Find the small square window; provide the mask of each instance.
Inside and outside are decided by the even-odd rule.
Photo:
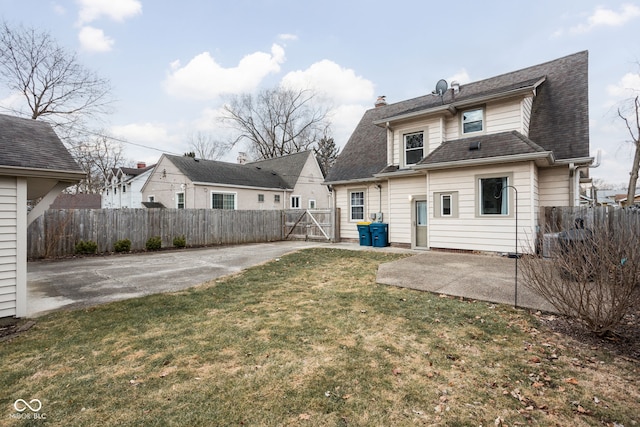
[[[258,202],[260,203],[264,202],[264,194],[258,194]]]
[[[291,209],[300,209],[300,196],[291,196],[290,203],[291,201]]]
[[[152,194],[152,196],[148,196],[148,202],[155,202],[155,198]]]
[[[475,109],[473,110],[469,110],[462,113],[462,130],[464,134],[483,131],[483,116],[484,114],[483,109]]]
[[[274,195],[274,203],[280,203],[280,195]]]
[[[308,205],[309,203],[309,209],[316,209],[316,201],[312,199],[310,199]]]

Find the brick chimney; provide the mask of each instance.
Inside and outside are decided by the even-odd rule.
[[[144,162],[138,162],[137,164],[137,168],[140,169],[146,168],[146,163]]]
[[[247,161],[247,156],[245,152],[240,152],[238,153],[237,162],[240,164],[245,164]]]
[[[383,96],[378,96],[378,97],[374,105],[375,105],[376,108],[381,107],[387,105],[386,98],[386,96],[382,95]]]

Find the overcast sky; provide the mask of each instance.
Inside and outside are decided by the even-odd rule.
[[[456,80],[463,84],[541,63],[583,50],[589,50],[590,120],[591,155],[602,149],[602,166],[591,171],[592,176],[614,184],[627,184],[633,151],[625,125],[615,114],[618,104],[640,90],[640,2],[573,0],[438,2],[431,1],[267,0],[179,0],[0,0],[0,19],[49,31],[62,46],[78,52],[81,63],[112,81],[116,103],[104,126],[110,133],[131,143],[124,144],[128,159],[154,163],[162,152],[181,154],[188,150],[187,135],[200,130],[222,138],[226,134],[216,119],[226,95],[271,88],[279,84],[311,86],[328,98],[332,106],[333,135],[338,145],[343,146],[365,110],[372,107],[377,95],[386,95],[390,104],[432,92],[438,79]],[[0,112],[9,113],[21,108],[17,95],[0,90]],[[223,160],[235,161],[238,150],[232,151]]]

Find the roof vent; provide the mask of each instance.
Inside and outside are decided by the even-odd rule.
[[[481,145],[481,141],[479,140],[474,140],[469,143],[469,151],[479,150]]]

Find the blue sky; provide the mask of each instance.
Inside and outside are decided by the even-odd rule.
[[[0,0],[0,19],[49,31],[62,46],[78,52],[81,63],[112,81],[116,100],[113,113],[100,125],[118,138],[155,149],[125,143],[126,156],[133,161],[155,162],[163,151],[180,154],[188,150],[187,135],[200,130],[224,139],[226,131],[217,120],[226,94],[252,92],[285,82],[291,85],[311,85],[332,103],[333,137],[342,147],[365,110],[372,107],[377,95],[385,95],[390,103],[430,93],[439,79],[474,81],[544,62],[583,50],[589,50],[591,152],[594,157],[598,149],[602,150],[602,164],[590,174],[613,184],[627,184],[633,150],[624,123],[615,115],[618,104],[640,90],[640,47],[637,42],[640,19],[640,2],[600,2],[586,0],[519,2],[492,1],[451,3],[427,1],[351,1],[235,0],[231,1],[191,0]],[[0,113],[22,108],[18,97],[0,89]],[[234,161],[240,148],[228,153],[223,160]]]

